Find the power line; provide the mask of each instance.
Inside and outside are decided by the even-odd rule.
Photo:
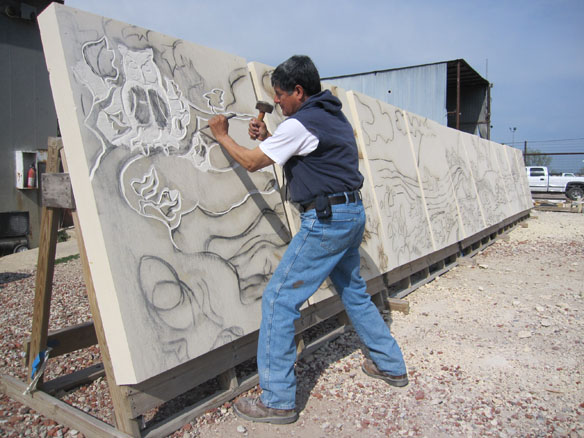
[[[521,141],[503,142],[501,143],[511,146],[520,146],[522,147],[526,141],[528,145],[535,143],[548,143],[546,144],[555,143],[560,143],[580,141],[584,141],[584,138],[573,138],[569,139],[565,139],[543,140],[527,140]],[[574,145],[579,145],[584,143],[577,143]]]
[[[576,141],[580,140],[584,140],[584,138],[574,138],[570,139],[565,139],[545,140],[527,140],[528,144],[531,143],[544,143],[559,142]]]

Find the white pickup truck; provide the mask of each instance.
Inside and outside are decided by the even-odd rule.
[[[526,168],[530,189],[533,192],[558,192],[565,193],[566,197],[572,200],[582,200],[584,197],[584,177],[570,176],[553,176],[549,175],[547,167],[539,166],[528,166]]]

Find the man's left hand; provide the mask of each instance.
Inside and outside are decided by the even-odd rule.
[[[227,118],[223,115],[217,115],[212,117],[208,122],[210,128],[215,138],[218,139],[223,136],[228,135],[229,125]]]

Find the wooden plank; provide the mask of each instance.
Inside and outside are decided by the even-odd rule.
[[[31,408],[45,416],[52,419],[60,424],[79,431],[89,437],[104,438],[108,437],[125,438],[131,438],[129,435],[119,431],[110,425],[41,391],[35,391],[29,395],[23,395],[27,385],[11,376],[4,375],[0,377],[0,391],[9,397]]]
[[[576,209],[571,207],[557,206],[548,206],[543,205],[539,206],[536,206],[534,209],[538,211],[543,211],[562,212],[571,212],[578,213],[580,212]]]
[[[295,335],[295,339],[296,349],[297,356],[301,354],[305,347],[305,344],[304,339],[301,333]]]
[[[375,306],[379,309],[380,309],[384,310],[386,308],[386,304],[383,296],[385,291],[384,290],[376,293],[371,296],[371,299]]]
[[[409,302],[405,300],[397,298],[393,298],[389,297],[391,298],[387,298],[387,303],[391,311],[398,311],[403,313],[407,315],[408,314],[410,309],[409,306]]]
[[[221,374],[217,377],[220,387],[227,390],[234,390],[239,384],[235,369],[236,368],[231,368]]]
[[[257,348],[257,331],[192,360],[173,369],[138,384],[127,387],[127,395],[129,399],[133,417],[140,415],[211,379],[243,362],[256,356]]]
[[[367,292],[371,295],[377,292],[378,291],[386,288],[385,280],[383,275],[380,275],[376,277],[366,281],[367,287]]]
[[[50,332],[49,331],[46,343],[53,348],[50,354],[51,357],[55,357],[81,349],[89,347],[98,343],[93,322],[92,321]],[[30,350],[30,339],[25,342],[24,348],[25,354],[25,363],[28,363]]]
[[[231,400],[240,394],[256,386],[259,382],[259,378],[256,372],[255,374],[243,381],[238,387],[233,390],[225,391],[221,391],[210,396],[191,406],[186,408],[182,411],[160,423],[147,428],[143,431],[142,438],[154,438],[165,437],[173,433],[187,423],[202,415],[208,410],[219,406]]]
[[[334,329],[330,332],[318,338],[306,346],[299,358],[303,358],[308,356],[318,349],[325,345],[327,343],[337,338],[346,332],[348,326],[344,325]]]
[[[74,209],[75,207],[70,178],[69,174],[61,173],[44,173],[42,176],[42,185],[41,195],[42,205],[45,207],[49,207],[67,209]]]
[[[51,380],[44,383],[42,390],[48,394],[54,394],[61,390],[66,391],[73,389],[85,384],[90,383],[105,375],[104,367],[102,362],[80,370]]]
[[[339,313],[345,309],[338,295],[333,296],[310,306],[302,312],[302,316],[295,323],[296,333],[299,333]]]
[[[57,238],[58,218],[59,210],[48,207],[43,207],[41,213],[40,239],[39,243],[33,316],[30,345],[30,353],[28,363],[28,379],[32,381],[31,374],[33,363],[37,355],[46,348],[50,311],[50,306]],[[48,148],[48,156],[46,168],[46,173],[56,173],[59,168],[59,151],[62,146],[58,139],[50,138]],[[41,377],[39,384],[43,382]]]
[[[409,286],[400,290],[396,293],[393,293],[391,298],[395,298],[400,299],[408,295],[414,291],[418,288],[428,283],[444,273],[451,269],[459,263],[456,262],[445,265],[443,269],[436,271],[430,274],[428,270],[419,272],[420,275],[412,275]]]
[[[351,322],[346,311],[342,311],[337,315],[336,316],[338,322],[342,325],[347,326],[351,325]]]

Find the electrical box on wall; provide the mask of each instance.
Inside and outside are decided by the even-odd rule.
[[[16,188],[21,189],[38,189],[38,174],[37,151],[15,151],[16,182]]]

